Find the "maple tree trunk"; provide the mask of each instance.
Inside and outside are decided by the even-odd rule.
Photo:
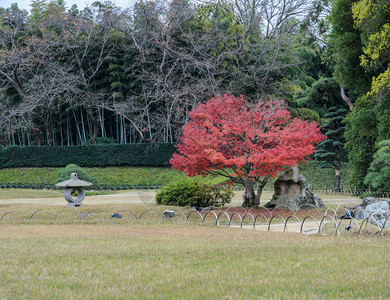
[[[255,205],[258,206],[260,205],[260,201],[264,185],[260,184],[258,184],[257,187],[257,192],[255,198]]]
[[[254,182],[247,180],[244,185],[245,185],[245,189],[243,195],[243,202],[242,207],[250,207],[255,206],[256,198],[254,190]]]

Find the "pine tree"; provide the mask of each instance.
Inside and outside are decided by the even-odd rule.
[[[323,168],[335,168],[335,185],[336,189],[340,189],[341,163],[346,160],[346,154],[344,150],[345,139],[344,135],[345,127],[342,122],[348,110],[344,108],[332,107],[328,109],[328,113],[324,117],[329,119],[322,128],[326,137],[326,139],[317,145],[317,151],[314,155],[315,159],[321,162],[320,166]]]

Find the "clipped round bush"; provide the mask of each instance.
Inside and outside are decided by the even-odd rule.
[[[79,179],[90,182],[94,183],[98,183],[96,179],[88,175],[86,171],[82,168],[75,164],[69,164],[64,168],[59,170],[57,174],[57,177],[55,183],[57,183],[70,179],[71,173],[77,173]]]
[[[230,203],[233,196],[233,192],[231,189],[219,186],[197,182],[196,180],[186,179],[188,180],[174,182],[167,185],[160,189],[156,196],[156,200],[157,204],[165,205],[186,206],[208,207],[213,206],[218,207],[223,206],[227,203]]]

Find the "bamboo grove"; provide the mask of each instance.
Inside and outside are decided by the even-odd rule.
[[[188,2],[159,0],[154,2],[140,2],[125,10],[117,8],[110,2],[97,2],[80,12],[75,6],[68,10],[62,0],[51,1],[33,0],[31,12],[21,11],[15,6],[1,10],[1,58],[0,63],[1,111],[0,128],[3,143],[22,145],[71,145],[95,142],[97,138],[109,138],[121,143],[133,143],[149,141],[164,142],[175,142],[182,125],[187,122],[187,113],[198,103],[222,93],[244,94],[253,99],[272,96],[291,97],[295,85],[305,74],[304,55],[313,49],[303,49],[298,23],[308,14],[309,4],[306,0],[286,2],[284,8],[272,2],[256,7],[251,11],[245,6],[250,3],[216,3],[192,4]]]

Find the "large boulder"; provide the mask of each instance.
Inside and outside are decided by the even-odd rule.
[[[315,207],[324,207],[322,200],[318,195],[314,194],[310,191],[309,186],[304,184],[306,180],[304,176],[298,174],[298,167],[294,166],[285,173],[280,176],[279,177],[274,184],[275,192],[272,199],[267,205],[267,206],[272,208],[277,207],[281,209],[291,209],[295,210],[304,209],[309,209]]]
[[[385,223],[385,229],[390,229],[390,220],[386,222],[386,221],[390,216],[389,203],[386,201],[380,201],[368,205],[365,209],[365,213],[371,223],[376,224],[382,227]]]
[[[368,205],[383,201],[387,201],[384,199],[373,197],[366,197],[366,199],[365,197],[360,205],[364,207],[366,207]]]

